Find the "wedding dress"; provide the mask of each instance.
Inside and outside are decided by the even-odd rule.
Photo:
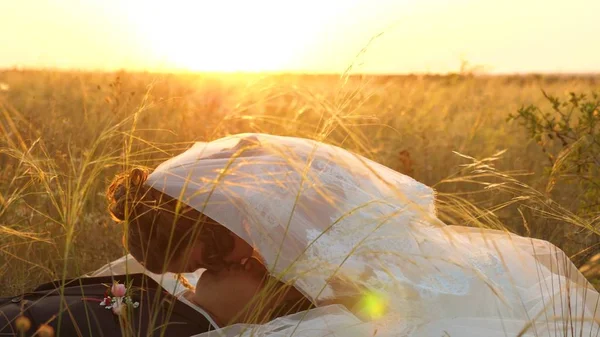
[[[375,162],[337,147],[306,139],[259,134],[240,134],[205,143],[198,143],[182,154],[163,163],[149,176],[147,184],[187,204],[222,224],[253,246],[263,259],[271,274],[285,282],[293,282],[297,289],[320,307],[309,311],[280,318],[264,325],[235,325],[205,334],[211,336],[468,336],[596,336],[599,330],[597,309],[599,295],[561,250],[548,242],[513,235],[506,232],[445,225],[436,216],[434,191],[429,187]],[[329,305],[335,298],[352,297],[364,298],[363,304],[352,311],[342,305]],[[168,285],[176,292],[177,283],[170,277],[155,275],[153,277],[172,280]],[[200,272],[188,275],[194,283]]]

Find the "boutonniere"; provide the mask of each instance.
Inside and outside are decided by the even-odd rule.
[[[112,286],[108,287],[107,291],[106,291],[104,299],[100,302],[100,306],[103,306],[107,309],[112,309],[113,313],[120,315],[124,314],[125,306],[129,306],[133,308],[139,307],[139,303],[133,301],[129,295],[131,287],[126,286],[115,281]]]

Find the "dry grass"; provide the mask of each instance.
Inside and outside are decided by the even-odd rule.
[[[48,71],[0,71],[0,82],[7,86],[0,95],[0,294],[13,294],[26,290],[41,282],[88,272],[125,253],[121,244],[122,229],[115,227],[105,213],[104,189],[115,173],[133,164],[152,166],[184,150],[193,141],[211,140],[228,134],[252,131],[315,138],[346,147],[437,188],[440,192],[440,214],[447,223],[501,227],[523,234],[549,240],[563,248],[579,264],[598,251],[594,222],[571,214],[577,209],[578,187],[557,183],[551,195],[541,194],[548,182],[543,170],[547,165],[545,156],[517,125],[506,121],[507,115],[525,104],[545,104],[541,89],[557,96],[600,89],[600,77],[530,77],[408,76],[403,77],[269,76],[163,75],[151,74],[58,72]],[[459,156],[456,152],[475,158],[493,158],[483,162]],[[500,156],[492,157],[502,150],[507,150]]]

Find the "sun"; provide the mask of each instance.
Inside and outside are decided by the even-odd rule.
[[[163,2],[140,2],[129,2],[128,18],[142,43],[144,56],[160,64],[162,68],[214,72],[248,72],[283,71],[296,67],[307,44],[314,36],[315,31],[302,22],[302,17],[306,17],[296,11],[273,11],[280,5],[274,1],[172,1],[167,4]],[[274,12],[292,14],[274,16]]]

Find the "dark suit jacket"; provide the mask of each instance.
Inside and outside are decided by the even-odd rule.
[[[54,328],[56,336],[99,336],[110,337],[133,336],[188,336],[205,332],[215,329],[204,316],[194,309],[176,299],[145,274],[133,274],[125,276],[79,278],[65,281],[62,288],[59,280],[41,285],[32,292],[12,297],[0,298],[0,336],[18,336],[14,320],[21,315],[29,318],[32,327],[23,336],[33,336],[40,324],[46,323]],[[110,310],[99,305],[113,281],[118,281],[123,284],[131,285],[131,299],[140,303],[138,308],[129,308],[126,318],[119,317]]]

